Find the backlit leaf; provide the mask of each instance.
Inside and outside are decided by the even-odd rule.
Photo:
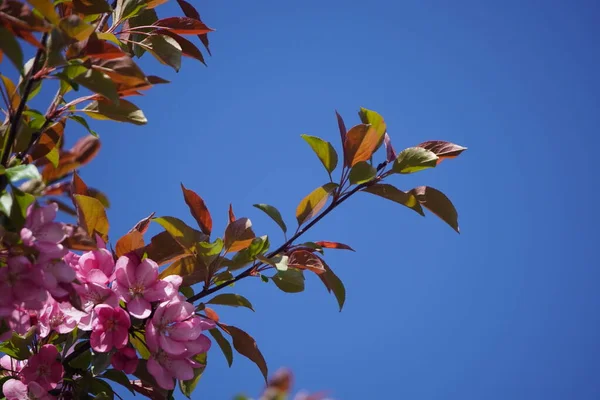
[[[267,364],[254,339],[246,332],[234,326],[220,324],[224,331],[232,336],[233,341],[233,345],[237,352],[243,355],[255,363],[259,368],[266,382],[268,373]]]
[[[391,140],[388,134],[386,133],[384,137],[384,143],[386,151],[386,160],[389,164],[389,162],[393,162],[397,157],[397,155],[395,151],[391,142]]]
[[[227,226],[224,237],[224,246],[227,252],[235,252],[244,249],[250,245],[255,237],[255,235],[251,227],[252,226],[251,221],[247,218],[240,218]]]
[[[351,169],[349,175],[349,179],[350,183],[355,184],[361,184],[369,181],[373,179],[377,174],[377,170],[371,165],[366,161],[362,161],[355,164]]]
[[[374,127],[376,131],[378,136],[380,137],[380,141],[377,146],[375,150],[381,145],[385,135],[386,131],[386,125],[382,116],[378,113],[374,111],[361,107],[359,113],[361,120],[364,124],[369,124]]]
[[[122,371],[114,369],[109,369],[104,372],[101,376],[102,378],[110,380],[119,384],[123,386],[129,390],[133,395],[134,393],[130,381],[126,374]]]
[[[76,172],[74,172],[72,177],[71,186],[71,194],[78,194],[88,196],[88,188],[86,184],[85,183]]]
[[[4,171],[9,181],[13,183],[23,180],[36,179],[41,179],[41,176],[36,166],[31,164],[25,165],[18,165],[14,167],[8,168]]]
[[[141,110],[134,104],[128,101],[121,99],[119,102],[118,106],[107,100],[100,100],[94,101],[84,108],[83,112],[94,119],[105,120],[111,120],[131,123],[137,125],[143,125],[147,123],[147,119]]]
[[[133,251],[138,249],[144,247],[144,243],[143,236],[139,231],[135,230],[128,233],[123,236],[117,241],[115,250],[117,257],[119,257]]]
[[[164,29],[160,29],[154,32],[156,34],[164,35],[168,36],[174,40],[178,43],[181,49],[182,55],[188,57],[193,58],[197,60],[206,65],[204,58],[201,52],[195,44],[183,37],[169,30]]]
[[[109,12],[112,10],[110,6],[107,1],[103,0],[73,0],[73,8],[76,13],[80,13],[86,15],[91,15],[104,13]]]
[[[230,306],[235,307],[245,307],[253,311],[254,310],[250,301],[243,296],[236,294],[228,293],[220,294],[214,297],[206,302],[208,304],[214,304]]]
[[[0,25],[0,47],[1,53],[4,53],[14,65],[18,71],[22,71],[23,67],[23,53],[21,48],[14,34],[9,31]]]
[[[324,248],[335,249],[343,249],[345,250],[356,251],[353,249],[349,246],[345,244],[341,243],[326,241],[319,241],[314,243]]]
[[[444,141],[427,141],[417,145],[417,146],[431,151],[436,154],[439,158],[437,162],[439,164],[443,159],[450,158],[454,158],[461,154],[463,151],[467,150],[467,148],[456,144]]]
[[[54,25],[58,25],[60,17],[58,15],[55,10],[54,5],[51,0],[26,0],[49,21]]]
[[[157,217],[152,220],[161,225],[168,232],[183,246],[188,249],[193,248],[197,242],[205,241],[206,236],[200,232],[190,227],[185,222],[175,217],[166,216],[162,217]]]
[[[308,251],[304,250],[294,250],[289,255],[288,266],[302,270],[305,269],[309,270],[319,275],[325,272],[323,265],[319,257]]]
[[[34,161],[45,157],[53,150],[57,148],[62,139],[65,126],[65,120],[62,119],[52,124],[43,131],[38,140],[30,152],[31,160]],[[58,159],[56,162],[52,162],[54,167],[58,167]]]
[[[189,250],[185,249],[169,232],[164,231],[151,238],[151,243],[142,250],[147,253],[148,257],[156,262],[159,266],[172,262],[189,254]]]
[[[115,85],[108,75],[93,69],[90,69],[79,75],[72,80],[92,91],[101,95],[118,104],[119,100],[119,96]]]
[[[197,20],[201,20],[200,16],[197,10],[188,2],[184,0],[177,0],[177,1],[185,16]],[[209,41],[207,33],[197,35],[205,47],[210,56],[211,53],[209,46]]]
[[[287,228],[285,223],[279,211],[273,206],[272,206],[265,204],[254,204],[254,206],[264,212],[272,219],[277,223],[284,233],[286,233],[287,232]]]
[[[284,271],[280,270],[271,278],[277,287],[281,290],[287,293],[298,293],[303,291],[305,286],[304,281],[305,279],[302,271],[295,269],[288,269]]]
[[[59,25],[60,29],[64,32],[70,37],[80,41],[87,39],[95,30],[94,26],[83,21],[79,16],[75,15],[70,15],[61,19]]]
[[[324,274],[319,275],[319,277],[327,288],[328,292],[333,292],[335,296],[339,306],[340,311],[341,313],[344,303],[345,303],[346,293],[345,287],[340,279],[331,269],[323,259],[320,259],[326,271]]]
[[[426,186],[421,186],[411,190],[410,193],[415,195],[418,201],[424,206],[448,224],[458,233],[460,233],[458,221],[458,212],[447,196],[440,191],[434,188]]]
[[[214,31],[199,20],[187,17],[167,17],[169,18],[164,18],[157,21],[153,24],[154,26],[167,28],[171,30],[172,32],[180,34],[202,34]]]
[[[328,183],[316,189],[303,199],[299,204],[296,210],[296,217],[299,225],[300,225],[312,218],[323,208],[333,190],[337,188],[338,185],[334,183]]]
[[[383,133],[379,133],[374,126],[362,124],[359,124],[350,129],[347,133],[346,140],[344,144],[344,149],[347,161],[347,166],[352,166],[361,161],[368,161],[382,141],[383,139]]]
[[[344,122],[343,119],[340,114],[336,111],[336,115],[342,145],[345,143],[347,134],[347,130]],[[345,160],[344,165],[347,165],[347,162]]]
[[[159,62],[172,67],[175,71],[179,71],[181,65],[182,49],[178,42],[170,36],[162,35],[153,35],[148,36],[138,45],[152,54]]]
[[[89,236],[94,237],[97,232],[105,242],[108,240],[108,236],[109,224],[104,207],[100,201],[94,198],[82,195],[73,195],[78,213],[78,223],[85,229]]]
[[[405,174],[417,172],[426,169],[435,167],[437,165],[438,157],[435,153],[420,147],[412,147],[406,149],[399,153],[393,165],[392,170],[397,173]]]
[[[197,366],[196,368],[193,368],[194,377],[188,380],[183,381],[179,380],[179,385],[182,392],[185,396],[191,399],[191,395],[198,383],[206,367],[207,361],[207,353],[203,353],[192,356],[191,359],[201,366]]]
[[[304,134],[300,136],[309,144],[320,160],[330,175],[334,171],[337,165],[338,161],[338,157],[336,152],[332,145],[328,142],[318,137]]]
[[[197,222],[200,228],[205,235],[210,235],[212,230],[212,219],[210,213],[207,208],[204,201],[198,194],[193,191],[188,189],[181,183],[181,186],[185,201],[189,208],[192,215]]]
[[[229,207],[228,214],[228,222],[229,224],[235,221],[236,219],[232,206],[231,202]]]
[[[223,353],[228,363],[229,367],[231,367],[233,360],[233,353],[231,345],[218,329],[216,328],[208,330],[219,346]]]
[[[205,281],[208,273],[208,268],[199,257],[191,255],[174,261],[172,264],[160,273],[159,278],[163,278],[170,275],[180,275],[183,279],[182,286],[191,286],[197,283]]]
[[[415,195],[409,192],[404,192],[389,184],[378,183],[365,188],[363,191],[377,195],[384,198],[388,199],[412,209],[421,215],[424,216],[423,210]]]

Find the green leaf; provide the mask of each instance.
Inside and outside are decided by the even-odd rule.
[[[179,290],[186,298],[192,297],[194,295],[194,291],[193,288],[189,287],[180,287]]]
[[[300,225],[312,218],[324,207],[332,191],[338,187],[338,185],[334,183],[328,183],[316,189],[303,199],[299,204],[296,210],[296,217],[299,225]]]
[[[201,255],[206,257],[210,257],[215,256],[220,254],[224,246],[224,244],[221,238],[217,238],[213,243],[205,242],[197,242],[196,247],[197,253]]]
[[[197,283],[205,281],[208,273],[208,266],[204,263],[200,257],[192,256],[188,256],[176,260],[168,267],[160,273],[159,278],[163,278],[170,275],[177,275],[183,277],[182,286],[191,286]]]
[[[30,180],[28,179],[42,180],[41,176],[36,166],[32,164],[28,164],[26,165],[20,165],[6,169],[5,173],[11,183],[14,183],[25,179]]]
[[[277,287],[281,290],[288,293],[298,293],[304,291],[304,281],[305,279],[302,271],[295,269],[290,268],[284,271],[280,270],[271,278]]]
[[[369,181],[373,179],[377,174],[377,170],[371,165],[367,161],[362,161],[355,164],[351,169],[349,175],[349,179],[352,184],[361,184]]]
[[[87,39],[95,30],[94,26],[85,22],[77,15],[69,15],[69,16],[62,18],[59,24],[59,28],[64,32],[70,37],[80,41]]]
[[[152,54],[157,60],[163,64],[170,66],[177,72],[178,72],[181,66],[182,52],[182,48],[176,40],[166,35],[149,35],[138,45]]]
[[[207,353],[203,353],[190,357],[195,361],[200,364],[202,364],[202,367],[193,369],[194,373],[194,377],[192,379],[183,381],[179,381],[180,388],[182,392],[186,397],[191,398],[192,393],[196,387],[206,367],[207,361]]]
[[[144,360],[146,360],[150,357],[150,353],[144,342],[138,337],[138,334],[130,334],[129,337],[130,342]]]
[[[255,311],[250,301],[243,296],[237,294],[227,293],[225,294],[220,294],[216,296],[210,300],[205,303],[210,304],[214,304],[230,306],[235,307],[245,307],[253,311]]]
[[[214,276],[213,281],[215,285],[218,285],[225,282],[229,281],[234,278],[233,277],[232,273],[229,271],[224,271]],[[229,286],[233,286],[233,283],[232,285]]]
[[[192,249],[199,242],[206,240],[207,236],[197,230],[193,229],[184,222],[176,217],[165,216],[161,217],[153,218],[152,221],[157,223],[163,227],[177,242],[187,249]]]
[[[53,2],[50,0],[26,0],[49,21],[54,25],[58,25],[60,17],[56,12],[54,6]]]
[[[254,204],[254,206],[264,212],[272,219],[277,223],[284,233],[286,233],[287,232],[287,228],[285,223],[279,211],[273,206],[272,206],[265,204]]]
[[[365,188],[363,191],[377,195],[405,206],[413,210],[423,216],[425,215],[421,206],[421,205],[415,195],[411,193],[404,192],[389,184],[384,184],[378,183]]]
[[[415,195],[415,196],[420,203],[448,224],[458,233],[460,233],[458,221],[458,212],[447,196],[440,191],[434,188],[426,186],[423,186],[412,189],[410,193]]]
[[[208,330],[219,346],[225,357],[228,363],[229,367],[231,367],[233,362],[233,353],[231,345],[218,329],[216,328]]]
[[[90,237],[95,237],[96,232],[106,241],[108,238],[109,223],[106,214],[105,208],[100,201],[92,197],[77,194],[73,195],[78,214],[78,222],[80,226],[84,228]]]
[[[380,138],[380,141],[375,149],[375,151],[380,147],[383,142],[384,137],[386,130],[386,125],[382,116],[378,113],[374,111],[361,107],[359,112],[359,116],[364,124],[369,124],[374,127],[377,134]]]
[[[257,258],[264,263],[274,266],[275,266],[278,271],[287,271],[288,269],[288,265],[289,257],[286,255],[276,255],[275,257],[269,258],[262,256],[258,256]]]
[[[336,152],[332,145],[328,142],[318,137],[304,134],[300,136],[309,144],[320,160],[330,175],[334,171],[337,165],[338,161],[338,157]]]
[[[246,332],[234,326],[229,326],[224,324],[220,324],[224,331],[232,336],[233,341],[233,345],[237,352],[243,355],[255,363],[259,368],[262,373],[265,380],[267,380],[268,372],[267,364],[254,339]]]
[[[146,8],[147,0],[118,0],[115,10],[115,20],[123,22],[125,20],[133,17],[139,14],[142,10]]]
[[[133,394],[135,394],[132,388],[132,386],[126,374],[122,371],[114,369],[109,369],[104,372],[101,376],[102,378],[110,380],[119,384],[123,386],[129,390]]]
[[[33,341],[35,332],[35,327],[31,327],[25,334],[21,335],[13,331],[10,339],[0,344],[0,352],[3,352],[18,360],[23,360],[28,358],[31,356],[31,352],[29,348]]]
[[[18,189],[13,187],[12,191],[13,195],[13,200],[10,218],[14,224],[18,226],[22,223],[24,223],[27,213],[27,209],[35,200],[35,196],[24,192]]]
[[[0,48],[1,52],[5,54],[8,58],[14,65],[21,74],[23,71],[23,53],[21,48],[14,34],[9,31],[0,25]]]
[[[118,106],[111,102],[106,100],[101,100],[93,101],[82,110],[86,114],[94,119],[103,120],[112,120],[120,122],[126,122],[138,125],[143,125],[147,123],[147,120],[143,112],[134,104],[126,100],[122,99],[119,102]]]
[[[0,197],[0,211],[1,211],[8,217],[10,217],[11,210],[13,203],[13,198],[11,193],[7,191],[4,191]]]
[[[426,169],[435,167],[439,157],[431,151],[420,147],[412,147],[404,150],[400,153],[394,162],[392,169],[392,171],[396,173],[407,174],[417,172]]]
[[[327,288],[328,292],[333,292],[335,296],[339,306],[340,311],[341,313],[344,303],[345,303],[346,293],[345,287],[340,279],[331,269],[322,258],[321,261],[326,271],[325,273],[319,275],[319,277]]]
[[[92,359],[92,355],[91,350],[88,349],[82,353],[72,360],[70,361],[69,365],[74,368],[83,370],[87,370],[89,366]],[[75,349],[77,350],[77,345]]]
[[[68,118],[79,123],[81,125],[92,135],[95,137],[99,137],[97,133],[91,129],[86,119],[80,116],[74,115],[69,115]]]
[[[92,374],[96,376],[106,370],[110,364],[111,360],[112,352],[101,353],[99,352],[92,352],[91,370]]]
[[[234,256],[230,262],[225,263],[228,267],[229,271],[234,271],[253,261],[261,254],[265,253],[269,249],[270,243],[267,236],[265,234],[264,236],[253,239],[249,246],[245,249],[241,250]]]
[[[93,69],[89,69],[84,73],[79,75],[73,79],[74,81],[90,90],[103,96],[117,104],[119,103],[119,95],[115,85],[108,75]]]

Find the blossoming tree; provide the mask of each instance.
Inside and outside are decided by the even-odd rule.
[[[267,379],[267,365],[253,338],[243,330],[220,320],[213,306],[253,307],[247,298],[228,292],[232,284],[246,278],[260,279],[290,294],[304,290],[304,274],[317,274],[342,309],[345,298],[345,286],[323,259],[326,249],[353,250],[347,245],[328,241],[302,242],[302,235],[357,192],[366,192],[395,202],[423,216],[426,207],[458,232],[458,216],[453,204],[441,191],[424,186],[404,191],[384,181],[393,174],[408,174],[437,166],[441,160],[459,155],[466,148],[445,141],[428,141],[396,153],[387,134],[385,120],[375,111],[360,108],[360,123],[348,129],[339,113],[340,156],[332,144],[318,137],[303,135],[331,178],[300,201],[296,211],[297,228],[291,233],[278,209],[266,204],[255,204],[283,230],[286,242],[273,246],[267,236],[256,236],[249,219],[236,217],[230,205],[228,224],[221,238],[213,232],[211,215],[201,196],[182,185],[183,198],[198,226],[192,228],[176,217],[148,215],[116,241],[110,242],[106,195],[84,183],[76,172],[92,160],[101,143],[88,122],[88,118],[144,125],[147,117],[129,98],[167,81],[142,71],[133,59],[148,55],[178,71],[183,55],[204,62],[204,55],[192,40],[195,36],[209,53],[208,27],[193,6],[185,0],[177,0],[183,16],[159,17],[157,9],[165,0],[52,0],[2,0],[0,4],[0,98],[4,120],[0,126],[0,353],[0,383],[6,399],[113,399],[115,384],[152,399],[171,398],[176,389],[190,396],[207,365],[207,352],[214,341],[231,365],[234,350],[253,361]],[[282,398],[289,391],[289,374],[271,379],[263,398]],[[44,113],[31,106],[31,100],[53,80],[57,91]],[[72,123],[82,124],[90,133],[69,149],[64,148],[65,128]],[[144,237],[150,223],[157,223],[165,230],[149,239]],[[26,61],[28,51],[34,56]]]

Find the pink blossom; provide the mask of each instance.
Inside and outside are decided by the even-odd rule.
[[[10,379],[4,383],[2,388],[3,392],[6,397],[6,400],[51,400],[56,398],[50,394],[36,382],[31,382],[27,385],[20,381],[15,379]]]
[[[111,360],[112,365],[114,369],[123,371],[127,374],[131,374],[135,372],[139,361],[136,352],[133,348],[129,347],[122,348],[112,355]]]
[[[8,355],[5,355],[0,358],[0,367],[14,374],[18,374],[26,364],[28,362],[25,360],[18,360],[13,358]]]
[[[148,342],[152,342],[169,354],[174,355],[184,354],[187,350],[186,343],[197,339],[203,330],[213,329],[216,324],[212,321],[204,319],[194,314],[195,309],[192,304],[182,300],[180,297],[174,297],[170,300],[162,303],[158,306],[152,319],[148,321],[146,331],[146,338]]]
[[[18,303],[26,302],[28,307],[39,309],[47,296],[46,290],[42,289],[43,279],[40,270],[34,267],[30,261],[25,257],[21,256],[17,256],[8,259],[6,268],[0,268],[0,306],[7,306],[15,302]]]
[[[31,328],[32,316],[35,320],[35,311],[31,311],[24,307],[23,304],[14,304],[9,307],[0,307],[0,317],[8,323],[10,330],[1,335],[0,336],[0,341],[8,340],[12,336],[12,332],[15,332],[19,334],[25,334]]]
[[[79,281],[91,283],[106,284],[114,279],[113,275],[115,267],[114,259],[111,253],[106,248],[101,248],[97,250],[90,251],[82,255],[78,260],[77,277]]]
[[[127,308],[130,314],[135,317],[141,319],[147,318],[151,313],[151,302],[167,300],[176,291],[170,283],[166,281],[158,279],[158,265],[153,261],[146,258],[140,262],[136,255],[130,256],[123,256],[118,259],[116,265],[116,284],[114,287],[115,291],[123,301],[127,303]]]
[[[51,261],[44,263],[39,266],[42,276],[43,285],[52,295],[56,299],[62,299],[67,298],[70,290],[69,285],[76,277],[75,271],[68,264],[61,260],[57,261]]]
[[[66,254],[66,249],[60,244],[66,237],[63,224],[54,222],[58,208],[58,204],[54,203],[44,206],[40,206],[35,203],[28,207],[25,224],[20,233],[21,238],[26,246],[33,247],[40,251],[40,258],[46,260],[60,258]]]
[[[119,303],[117,296],[111,289],[106,286],[95,283],[87,283],[80,285],[74,285],[76,290],[82,301],[82,306],[83,312],[78,310],[73,309],[70,311],[72,317],[78,320],[78,328],[87,331],[92,330],[92,322],[94,319],[94,307],[101,304],[105,304],[113,307],[118,307]]]
[[[38,383],[43,389],[48,390],[56,388],[63,375],[63,366],[57,359],[58,355],[58,351],[54,345],[47,344],[41,347],[38,353],[34,355],[29,359],[27,364],[22,371],[22,376],[25,383],[30,384],[34,382]]]
[[[52,299],[49,299],[39,316],[40,334],[41,337],[45,337],[49,335],[52,330],[60,334],[71,332],[77,325],[77,319],[73,317],[76,315],[70,311],[74,308],[68,303],[60,303]]]
[[[128,330],[131,325],[130,318],[126,311],[119,307],[114,308],[108,305],[98,305],[95,309],[95,317],[93,323],[93,328],[90,340],[92,349],[99,352],[108,352],[114,347],[120,349],[127,345],[128,341]]]

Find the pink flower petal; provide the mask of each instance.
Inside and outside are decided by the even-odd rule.
[[[183,354],[186,350],[185,345],[181,342],[176,341],[170,338],[163,335],[159,335],[159,341],[160,347],[167,353],[173,355],[178,355]]]
[[[143,298],[137,297],[127,303],[127,308],[130,314],[131,315],[139,319],[144,319],[150,316],[151,312],[151,306],[149,302]]]
[[[157,280],[158,276],[158,265],[153,261],[149,259],[144,259],[137,267],[135,273],[135,281],[145,286],[149,286]]]
[[[108,333],[104,331],[93,331],[90,338],[90,343],[93,350],[100,352],[107,352],[113,348],[113,335]]]
[[[147,367],[148,371],[155,379],[158,385],[162,388],[168,390],[172,390],[175,386],[173,378],[171,374],[152,357],[147,361]]]
[[[7,400],[27,400],[29,399],[27,387],[24,383],[18,380],[14,379],[9,379],[3,384],[2,389],[3,393]]]

